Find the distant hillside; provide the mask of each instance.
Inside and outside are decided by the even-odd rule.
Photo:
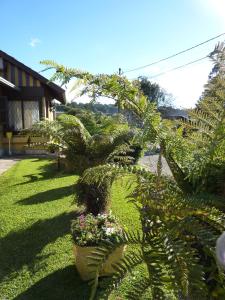
[[[73,102],[66,105],[57,105],[56,108],[56,112],[57,114],[61,113],[66,112],[71,109],[83,109],[91,111],[97,113],[102,113],[108,115],[113,115],[118,113],[118,109],[115,105],[111,104],[103,104],[96,102],[98,103],[79,103]]]
[[[91,112],[109,115],[113,115],[118,113],[118,109],[115,105],[111,104],[91,103],[79,103],[74,102],[64,105],[57,105],[56,108],[56,115],[58,115],[62,113],[68,113],[73,114],[73,109],[77,114],[78,112],[83,110],[87,110]],[[162,118],[167,119],[188,119],[188,112],[187,110],[177,109],[173,107],[169,106],[162,106],[158,108],[158,110],[161,114]],[[120,111],[126,118],[129,124],[134,124],[137,126],[141,126],[142,122],[141,123],[134,114],[133,112],[125,110],[121,111]]]

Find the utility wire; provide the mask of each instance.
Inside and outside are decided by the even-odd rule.
[[[176,70],[183,68],[187,66],[203,60],[209,57],[208,55],[206,56],[193,61],[187,63],[177,67],[171,69],[164,72],[159,73],[155,75],[148,77],[146,78],[151,79],[152,79],[163,75]]]
[[[128,70],[123,72],[123,74],[126,73],[135,71],[151,66],[167,60],[171,58],[175,57],[181,54],[189,51],[202,45],[207,43],[224,35],[225,35],[225,32],[221,34],[211,38],[205,41],[191,47],[187,49],[186,49],[174,54],[167,57],[151,63],[149,64],[138,67],[131,69]]]

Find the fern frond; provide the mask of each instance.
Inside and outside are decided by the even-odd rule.
[[[114,278],[123,278],[128,272],[132,272],[133,268],[137,266],[142,263],[143,263],[144,259],[141,251],[140,250],[135,252],[130,252],[123,257],[119,262],[115,263],[112,265],[114,270],[115,270],[114,274]]]
[[[149,280],[149,278],[143,277],[137,282],[135,282],[135,283],[131,288],[126,294],[127,299],[136,300],[141,298],[146,292],[150,286],[151,284]],[[148,295],[148,299],[150,299],[151,295],[149,294]],[[150,293],[150,291],[148,292]]]

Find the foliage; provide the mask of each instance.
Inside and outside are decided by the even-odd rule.
[[[73,112],[84,110],[92,112],[96,114],[100,114],[113,115],[118,113],[118,108],[113,104],[103,104],[99,102],[95,101],[97,102],[84,103],[80,103],[74,102],[69,103],[65,106],[60,104],[58,108],[60,112],[61,109],[65,109],[66,112],[69,113],[71,112],[73,115]]]
[[[45,120],[38,122],[33,125],[31,129],[25,130],[32,135],[40,135],[47,138],[49,140],[45,143],[52,148],[65,154],[69,151],[75,150],[79,152],[85,149],[86,142],[90,139],[90,135],[84,126],[78,118],[68,115],[64,114],[59,117],[58,120],[53,121]]]
[[[225,170],[225,150],[224,139],[225,135],[224,76],[224,46],[219,45],[210,56],[215,61],[215,66],[205,90],[196,108],[190,111],[190,119],[186,122],[169,122],[161,119],[154,103],[150,103],[134,82],[130,82],[124,77],[116,75],[93,75],[75,70],[65,68],[52,62],[47,62],[48,66],[56,68],[55,78],[61,78],[65,82],[73,77],[80,78],[87,84],[84,92],[94,97],[103,96],[112,97],[120,108],[131,110],[144,123],[141,137],[142,143],[160,147],[157,175],[130,167],[116,167],[115,170],[121,174],[121,169],[125,172],[130,171],[137,174],[138,181],[132,200],[139,212],[142,225],[142,234],[125,233],[119,243],[139,244],[141,252],[127,255],[119,264],[115,265],[115,273],[112,281],[113,287],[135,266],[144,261],[148,269],[148,276],[143,278],[142,282],[129,291],[129,298],[135,299],[147,290],[152,299],[221,299],[225,298],[224,274],[217,267],[214,255],[215,242],[224,229],[224,215],[216,206],[215,195],[224,195]],[[97,172],[90,171],[89,181],[99,184],[103,183],[106,175],[107,182],[116,176],[111,165],[111,169],[106,172],[105,166],[98,166]],[[97,270],[114,248],[118,247],[118,243],[110,244],[100,249],[95,255],[93,263]],[[172,172],[174,179],[170,180],[161,175],[161,155],[165,157]],[[92,284],[93,288],[92,299],[97,287],[98,275]]]
[[[111,117],[107,116],[102,116],[99,120],[99,122],[95,121],[95,125],[91,124],[91,128],[92,135],[87,129],[78,117],[67,114],[62,114],[57,120],[53,121],[44,120],[33,125],[29,132],[30,135],[38,134],[47,138],[49,140],[44,144],[52,151],[56,150],[56,151],[65,156],[68,167],[73,170],[80,172],[91,166],[99,165],[108,161],[120,161],[124,163],[133,163],[141,152],[135,151],[135,157],[133,157],[133,149],[138,146],[135,140],[136,131],[129,129],[128,125],[120,115]],[[87,120],[85,125],[88,127]]]
[[[120,109],[131,109],[138,117],[144,111],[147,106],[148,101],[146,97],[144,96],[136,82],[132,82],[124,76],[120,76],[116,74],[109,75],[105,74],[100,74],[94,75],[88,72],[86,72],[76,69],[68,68],[53,61],[49,60],[45,60],[40,63],[45,64],[47,70],[51,69],[56,70],[51,79],[52,80],[59,80],[62,84],[67,84],[71,79],[75,78],[82,81],[82,84],[85,86],[81,94],[87,94],[94,102],[100,97],[106,97],[115,101],[115,105]]]
[[[148,270],[148,276],[141,279],[143,284],[137,285],[133,282],[134,288],[129,290],[128,299],[136,299],[137,295],[141,295],[149,288],[150,299],[168,299],[168,295],[172,295],[170,299],[217,299],[225,296],[224,287],[224,275],[216,266],[214,251],[216,240],[224,229],[224,214],[215,208],[212,203],[212,199],[208,201],[199,197],[187,197],[179,188],[173,180],[130,167],[129,172],[137,175],[137,185],[130,199],[139,210],[143,235],[133,232],[124,234],[121,240],[100,249],[98,253],[94,255],[95,266],[97,270],[111,252],[122,243],[127,244],[139,244],[141,251],[138,253],[130,253],[123,258],[119,263],[114,265],[115,271],[111,282],[112,286],[121,282],[125,275],[138,265],[144,262],[147,266]],[[121,174],[129,169],[120,167],[119,171]],[[93,291],[96,287],[96,280],[93,284]]]
[[[171,95],[170,95],[156,83],[154,83],[148,80],[148,78],[144,76],[140,76],[135,82],[138,84],[140,89],[150,102],[154,102],[157,106],[166,106],[171,105],[172,97]]]
[[[77,200],[79,205],[85,205],[86,211],[94,214],[95,215],[102,213],[108,212],[110,206],[111,198],[111,187],[114,179],[118,177],[118,173],[112,168],[110,164],[106,165],[96,166],[92,168],[88,168],[83,174],[78,183],[77,196]]]
[[[47,137],[50,141],[46,143],[51,150],[56,150],[60,155],[64,155],[67,169],[81,173],[86,169],[92,167],[95,173],[95,166],[110,162],[116,162],[122,165],[132,164],[136,163],[142,152],[142,149],[135,139],[136,132],[130,129],[122,116],[118,115],[112,117],[106,116],[94,116],[92,120],[91,129],[92,134],[88,131],[84,125],[76,116],[63,114],[56,120],[52,122],[48,121],[42,121],[34,125],[29,132],[33,133],[37,133]],[[85,172],[77,184],[78,203],[86,206],[87,212],[91,212],[96,215],[99,213],[107,211],[111,200],[110,195],[111,184],[107,180],[100,185],[97,185],[93,182],[88,182]],[[87,117],[83,112],[83,119],[86,118],[85,125],[88,126]]]
[[[70,115],[73,115],[77,117],[84,125],[90,133],[91,135],[95,134],[99,134],[102,133],[107,127],[107,131],[114,130],[118,128],[118,125],[122,126],[123,123],[125,128],[127,123],[125,117],[121,114],[115,114],[111,116],[106,115],[101,113],[91,111],[91,110],[84,108],[85,109],[77,108],[71,108],[70,106],[66,106],[65,112]]]
[[[204,191],[221,195],[225,195],[225,189],[224,185],[225,179],[225,96],[225,72],[224,67],[219,68],[214,76],[210,75],[210,79],[206,85],[205,90],[195,109],[189,111],[190,120],[182,122],[180,128],[171,130],[164,142],[166,157],[168,161],[172,158],[176,162],[176,166],[182,173],[182,180],[187,182],[192,192],[197,192]],[[224,55],[218,54],[217,46],[212,55],[215,61],[215,65],[224,66],[225,61]],[[220,51],[225,52],[225,48],[220,46]]]
[[[76,219],[72,221],[71,229],[73,240],[76,245],[83,246],[99,246],[105,242],[116,242],[118,237],[122,235],[122,230],[114,216],[105,214],[99,214],[95,217],[92,213],[85,215],[81,215]]]

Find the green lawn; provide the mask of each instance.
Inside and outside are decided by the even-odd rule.
[[[58,173],[55,166],[51,160],[32,158],[20,162],[0,177],[0,293],[0,300],[7,299],[28,300],[71,299],[88,299],[88,285],[80,280],[79,276],[75,269],[72,248],[73,247],[70,235],[70,220],[76,216],[76,207],[74,199],[73,187],[79,176]],[[137,213],[131,204],[123,200],[128,193],[127,188],[120,183],[116,183],[113,187],[112,196],[112,211],[119,219],[122,224],[128,228],[140,227]],[[123,294],[129,286],[129,280],[109,299],[116,299],[118,295],[123,299]]]

